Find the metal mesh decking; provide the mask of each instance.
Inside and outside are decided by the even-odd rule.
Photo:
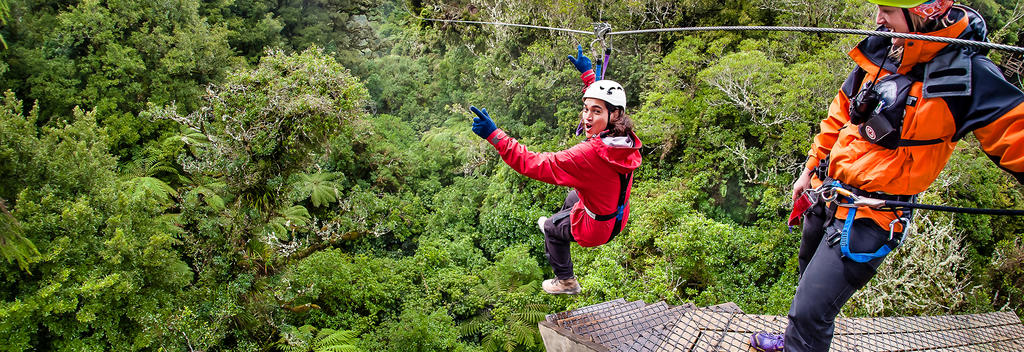
[[[611,351],[663,352],[674,351],[749,351],[749,337],[756,332],[782,333],[788,324],[787,317],[745,314],[734,305],[727,305],[699,308],[689,305],[674,307],[661,302],[647,305],[640,301],[632,302],[618,300],[603,303],[592,307],[601,306],[587,311],[582,308],[553,321],[568,329],[580,339],[597,343]],[[1024,351],[1024,326],[1013,311],[981,314],[925,317],[845,318],[837,319],[831,351]]]

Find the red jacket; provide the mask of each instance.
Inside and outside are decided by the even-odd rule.
[[[616,213],[620,187],[620,175],[629,174],[642,164],[639,149],[642,144],[635,134],[625,137],[590,138],[568,149],[553,153],[549,152],[539,153],[532,152],[499,129],[486,138],[497,150],[504,161],[516,171],[530,178],[547,183],[575,188],[580,200],[572,209],[570,215],[572,236],[582,247],[591,247],[601,245],[608,242],[614,227],[615,219],[599,221],[587,214],[606,215]],[[625,227],[629,213],[629,194],[633,179],[629,176],[626,191],[626,198],[620,229]]]

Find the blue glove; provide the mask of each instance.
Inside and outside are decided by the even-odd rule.
[[[473,132],[482,138],[486,139],[492,133],[498,128],[488,114],[486,109],[481,110],[474,106],[471,106],[470,110],[478,116],[474,120],[473,126],[472,128]]]
[[[573,64],[580,73],[584,73],[592,69],[592,62],[587,56],[583,55],[582,46],[578,45],[578,49],[577,58],[570,55],[568,57],[569,61]]]

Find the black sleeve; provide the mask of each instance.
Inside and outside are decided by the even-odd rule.
[[[1024,93],[1005,79],[996,65],[985,56],[977,55],[972,58],[971,94],[964,96],[946,97],[944,98],[955,120],[956,130],[952,140],[957,142],[968,133],[985,126],[999,118],[1024,101]]]

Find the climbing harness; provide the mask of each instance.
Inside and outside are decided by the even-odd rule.
[[[862,207],[895,212],[918,209],[971,214],[1006,215],[1024,216],[1024,210],[1012,209],[991,209],[942,206],[916,203],[912,201],[915,197],[911,196],[888,195],[863,191],[843,184],[838,181],[830,180],[816,189],[805,190],[805,194],[811,198],[818,197],[825,202],[836,202],[839,207],[848,208],[848,213],[839,240],[843,256],[860,263],[866,262],[886,255],[902,243],[902,238],[895,238],[895,227],[898,222],[905,227],[909,223],[909,219],[898,215],[889,225],[889,237],[886,243],[873,253],[857,253],[849,250],[849,235],[858,209]]]
[[[848,189],[848,187],[837,181],[827,182],[817,189],[807,191],[815,193],[827,202],[836,202],[839,207],[848,208],[848,213],[839,237],[839,243],[842,256],[858,263],[865,263],[877,258],[883,257],[902,244],[902,236],[896,237],[895,225],[900,222],[904,227],[910,222],[906,217],[898,216],[889,225],[889,238],[874,252],[853,252],[850,248],[850,235],[853,223],[855,222],[857,209],[862,206],[857,204],[863,197],[859,196],[855,190]]]
[[[603,215],[599,215],[591,211],[584,205],[583,207],[586,214],[596,221],[607,221],[612,219],[616,219],[611,234],[608,240],[609,243],[621,230],[624,213],[626,205],[626,197],[628,193],[628,187],[632,180],[633,173],[630,172],[626,174],[619,174],[620,184],[619,194],[616,211],[610,214]]]

